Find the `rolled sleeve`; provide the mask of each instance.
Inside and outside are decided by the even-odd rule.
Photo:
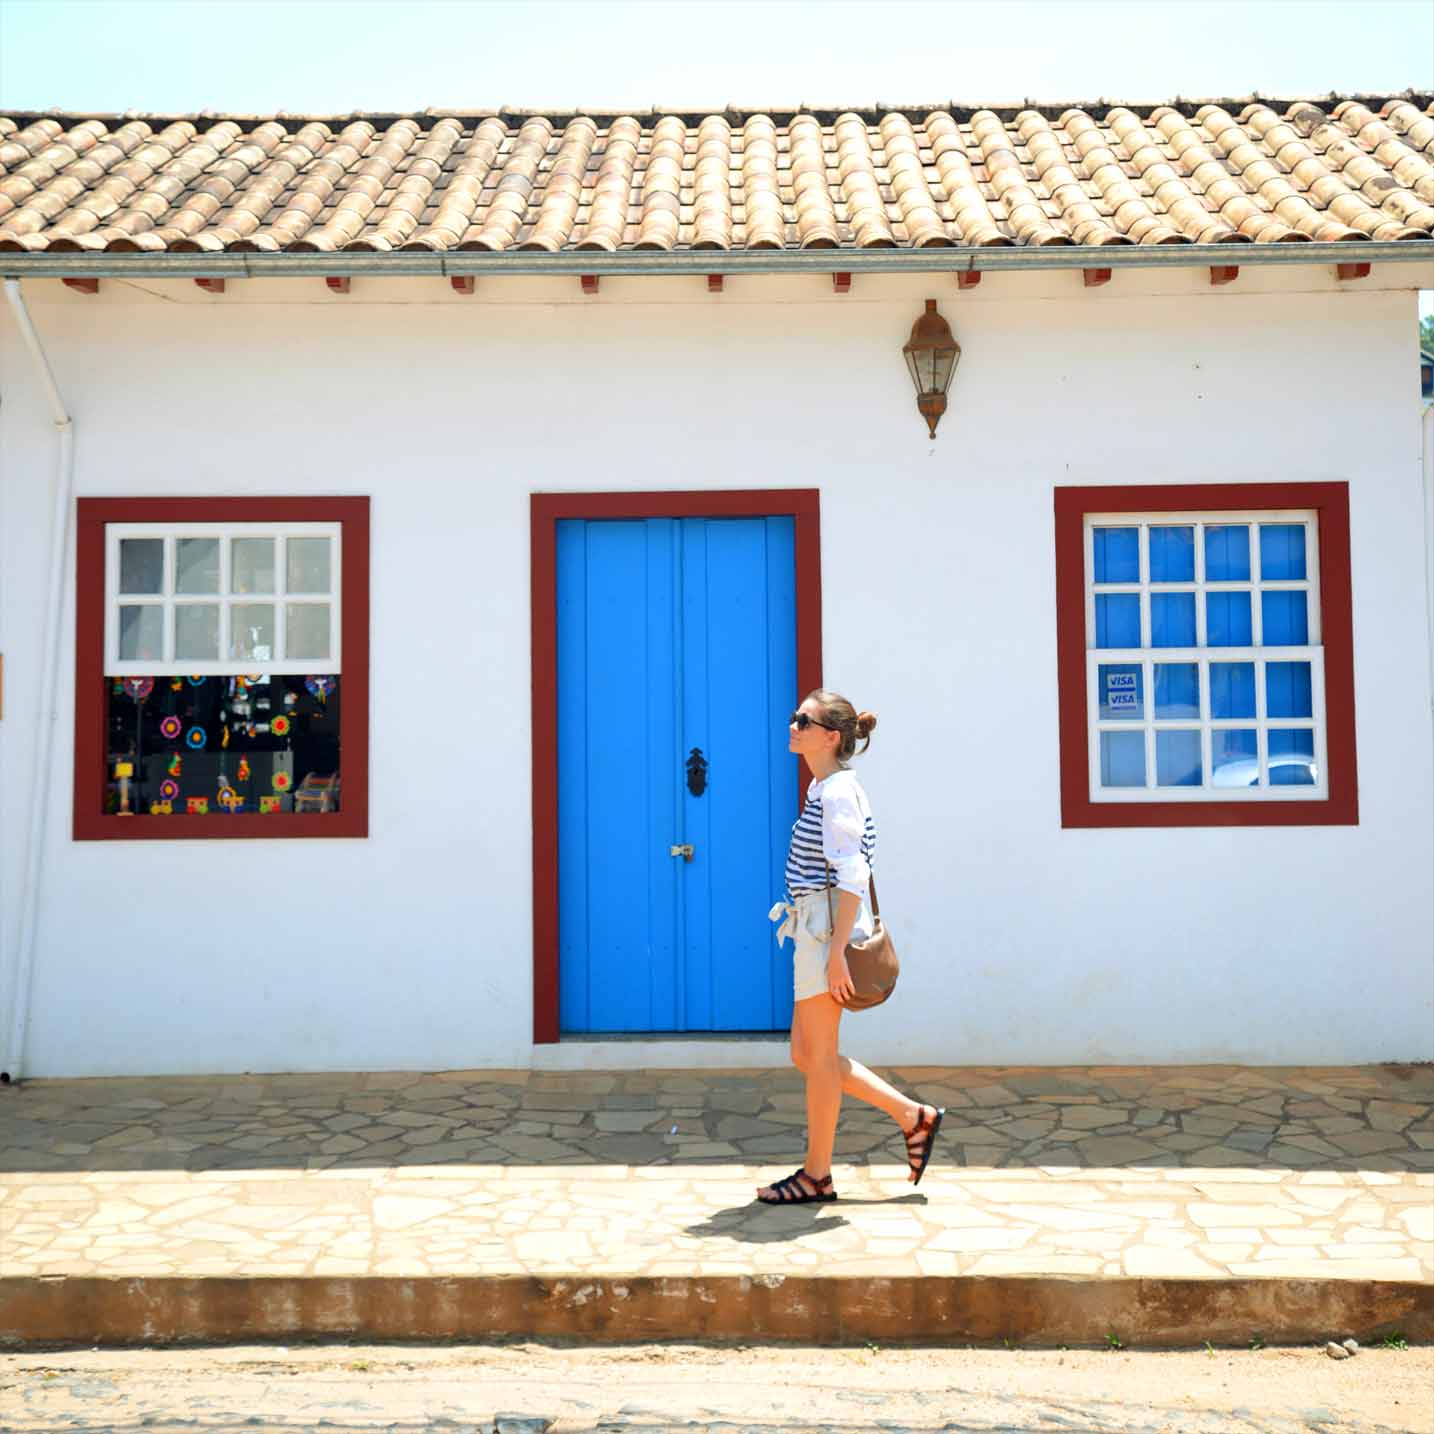
[[[834,871],[837,888],[866,899],[871,874],[869,864],[862,850],[862,841],[865,830],[865,816],[854,793],[842,784],[822,790],[822,826],[824,857]]]

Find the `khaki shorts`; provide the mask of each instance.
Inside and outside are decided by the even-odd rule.
[[[779,947],[788,936],[794,941],[794,1001],[798,1002],[829,992],[827,967],[831,930],[828,896],[825,890],[800,894],[791,902],[778,902],[770,909],[769,919],[782,922],[775,936]],[[867,939],[874,931],[874,922],[867,899],[863,898],[851,939],[857,941]]]

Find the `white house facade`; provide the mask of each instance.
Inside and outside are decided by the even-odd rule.
[[[0,1067],[9,1078],[232,1072],[769,1065],[785,1062],[792,960],[767,921],[804,778],[786,752],[786,716],[811,687],[835,688],[881,719],[859,769],[876,813],[881,900],[903,959],[895,998],[849,1020],[866,1060],[915,1064],[1353,1063],[1434,1058],[1434,796],[1427,492],[1410,366],[1418,288],[1434,286],[1434,112],[1427,97],[1271,112],[1260,105],[1048,115],[776,116],[774,188],[756,181],[767,132],[750,118],[461,119],[314,125],[207,120],[214,154],[140,225],[155,137],[18,116],[0,144],[12,191],[0,228],[9,303],[0,328],[0,652]],[[902,352],[931,300],[961,351],[932,436]],[[634,199],[602,244],[604,177],[628,145]],[[332,182],[307,239],[282,225],[327,162]],[[827,168],[831,240],[812,239],[814,179]],[[1239,184],[1249,215],[1200,168],[1199,141]],[[1084,216],[1050,159],[1056,145],[1093,208]],[[756,243],[771,203],[782,242]],[[1299,144],[1344,187],[1320,184]],[[1097,140],[1125,178],[1102,175]]]

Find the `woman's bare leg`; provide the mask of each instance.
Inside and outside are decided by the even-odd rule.
[[[837,1037],[843,1008],[826,993],[797,1003],[793,1019],[803,1021],[803,1046],[806,1056],[807,1149],[803,1167],[810,1176],[820,1178],[830,1173],[834,1142],[843,1091],[843,1083]]]

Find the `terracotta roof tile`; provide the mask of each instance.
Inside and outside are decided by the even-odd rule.
[[[1412,94],[1390,98],[1010,107],[597,115],[518,112],[320,119],[288,116],[0,116],[0,250],[42,252],[512,250],[704,250],[1305,242],[1434,239],[1434,101]]]

